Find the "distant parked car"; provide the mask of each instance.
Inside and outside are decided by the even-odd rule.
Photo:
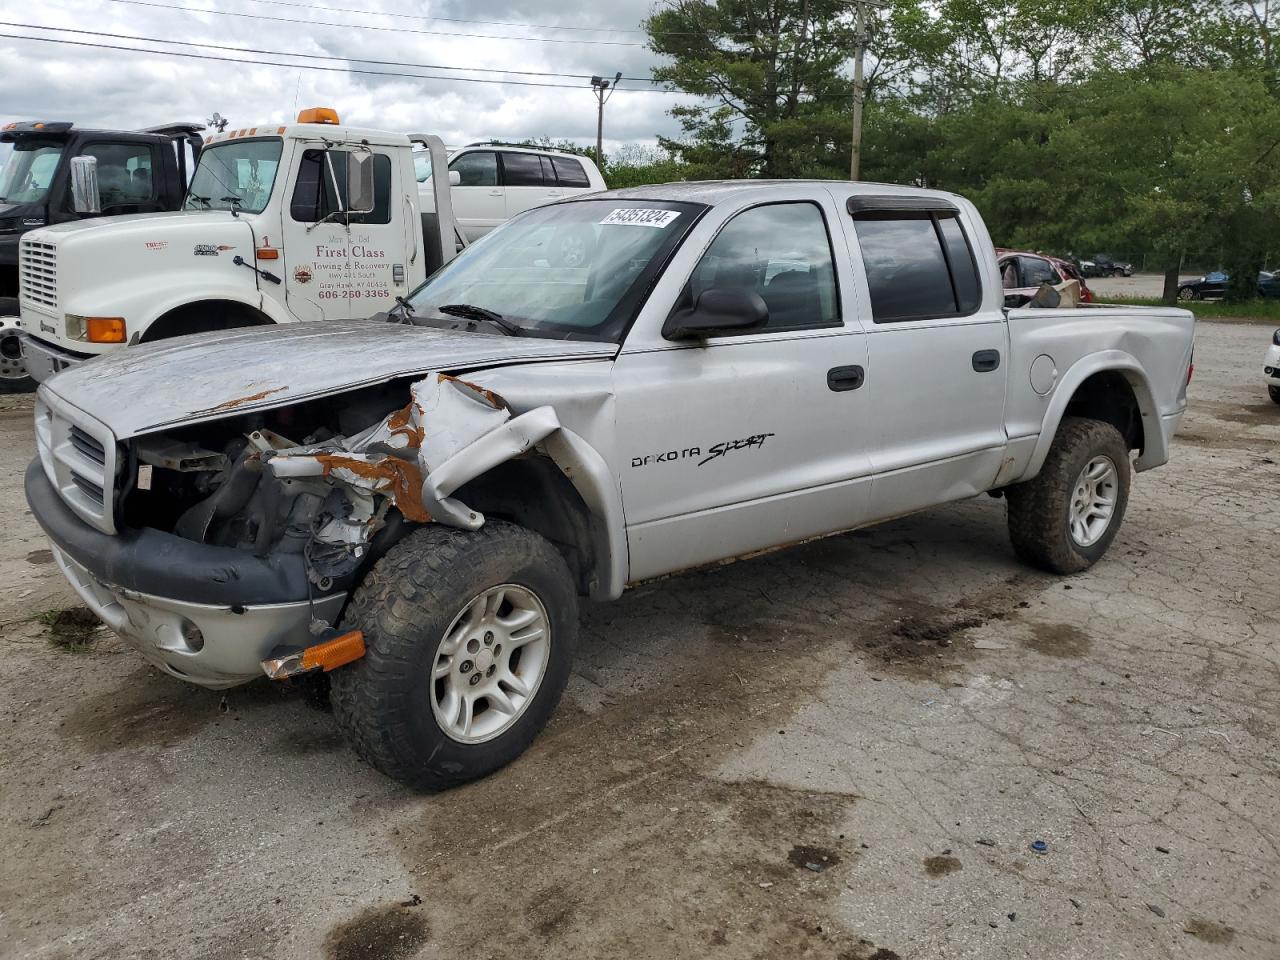
[[[1229,275],[1220,271],[1213,271],[1197,279],[1180,281],[1177,297],[1181,300],[1195,300],[1218,299],[1225,297],[1229,281]],[[1280,299],[1280,274],[1260,270],[1257,280],[1257,293],[1259,297],[1269,299]]]
[[[1081,302],[1094,303],[1094,296],[1077,267],[1069,261],[1043,254],[997,248],[997,255],[1005,297],[1022,296],[1028,300],[1034,297],[1042,282],[1055,286],[1070,280],[1078,280],[1081,290]]]
[[[1091,259],[1080,260],[1080,269],[1082,274],[1087,277],[1101,277],[1132,276],[1133,268],[1131,263],[1118,261],[1104,253],[1098,253]]]
[[[1280,328],[1273,333],[1272,342],[1267,351],[1264,360],[1264,375],[1269,395],[1273,402],[1280,404]]]

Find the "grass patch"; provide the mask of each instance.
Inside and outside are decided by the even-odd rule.
[[[102,622],[86,607],[81,606],[58,610],[49,610],[38,613],[33,619],[43,625],[50,644],[59,649],[74,654],[83,654],[91,651],[96,640],[96,633]]]
[[[1228,303],[1220,301],[1179,301],[1176,306],[1190,310],[1199,319],[1231,319],[1280,325],[1280,300],[1259,299],[1242,303]],[[1137,306],[1164,306],[1163,302],[1156,298],[1129,298],[1099,297],[1107,303]]]

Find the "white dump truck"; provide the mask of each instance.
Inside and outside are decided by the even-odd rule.
[[[36,381],[120,347],[194,333],[308,320],[362,318],[388,309],[467,243],[453,217],[445,145],[434,135],[401,134],[343,126],[332,109],[302,110],[296,123],[240,129],[207,136],[181,210],[66,223],[31,231],[22,238],[18,256],[19,298],[27,366]],[[421,212],[413,147],[441,175],[430,177],[435,203],[431,212]],[[90,194],[99,188],[91,181],[84,186]]]

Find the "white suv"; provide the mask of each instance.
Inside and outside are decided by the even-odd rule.
[[[606,190],[605,182],[596,165],[589,158],[553,150],[512,146],[491,142],[470,144],[450,153],[449,166],[455,216],[467,239],[473,241],[520,212],[564,198]],[[434,197],[431,190],[429,156],[424,152],[415,155],[415,168],[422,211],[434,211]]]

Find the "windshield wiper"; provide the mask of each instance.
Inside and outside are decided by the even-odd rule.
[[[519,336],[524,331],[521,327],[509,320],[499,313],[473,304],[447,304],[436,308],[438,312],[449,315],[488,322],[496,326],[510,336]]]
[[[396,295],[394,298],[398,307],[391,310],[393,314],[397,308],[400,310],[404,322],[412,324],[414,321],[415,311],[411,302],[401,295]]]
[[[205,209],[209,207],[211,203],[211,198],[189,193],[188,200],[193,200],[204,205]]]

